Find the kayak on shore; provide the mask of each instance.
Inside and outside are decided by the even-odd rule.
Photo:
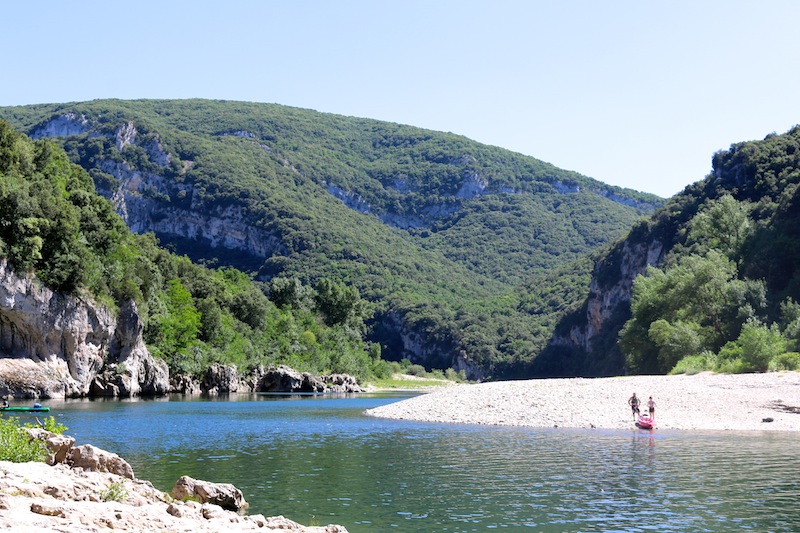
[[[640,415],[635,423],[636,426],[641,429],[652,429],[655,427],[655,423],[654,419],[647,415]]]

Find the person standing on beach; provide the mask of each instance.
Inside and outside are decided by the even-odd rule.
[[[656,404],[653,399],[651,395],[647,403],[650,418],[654,420],[654,416],[655,406]]]
[[[630,399],[629,397],[628,404],[632,407],[633,420],[636,421],[636,417],[639,413],[639,407],[640,401],[635,392],[634,392]]]

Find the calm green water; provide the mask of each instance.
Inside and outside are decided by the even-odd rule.
[[[800,445],[797,436],[763,433],[711,433],[499,428],[383,420],[363,416],[365,409],[400,399],[396,396],[366,395],[347,398],[240,396],[228,400],[88,401],[50,402],[53,412],[80,444],[91,443],[127,458],[139,478],[151,480],[157,488],[169,491],[180,475],[237,485],[251,505],[250,513],[281,514],[304,524],[340,523],[351,531],[466,532],[499,529],[538,532],[668,532],[723,531],[800,532]]]

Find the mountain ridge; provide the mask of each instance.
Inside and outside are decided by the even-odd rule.
[[[407,357],[431,367],[467,367],[474,377],[521,376],[545,341],[556,315],[564,312],[564,303],[532,313],[521,310],[517,290],[524,282],[575,260],[622,235],[636,219],[661,204],[657,197],[604,184],[523,155],[478,143],[460,136],[372,120],[343,117],[271,104],[236,103],[203,100],[107,101],[0,108],[0,116],[28,135],[58,139],[72,159],[89,171],[98,190],[113,201],[132,229],[142,232],[153,231],[165,243],[196,260],[243,267],[261,280],[292,276],[311,283],[326,275],[352,283],[376,305],[375,334],[388,358]]]

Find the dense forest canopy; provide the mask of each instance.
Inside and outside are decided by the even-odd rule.
[[[34,138],[50,137],[58,141],[72,161],[85,169],[97,187],[140,233],[153,232],[163,244],[197,262],[243,270],[263,282],[314,287],[328,279],[357,290],[371,305],[366,333],[388,358],[409,357],[430,367],[446,368],[460,364],[479,377],[521,377],[527,375],[538,352],[546,345],[559,318],[579,305],[592,266],[586,255],[623,235],[635,221],[661,204],[659,197],[610,186],[531,158],[454,135],[378,121],[339,116],[276,105],[200,100],[107,101],[0,108],[0,117]],[[262,247],[227,246],[171,220],[199,220],[238,223],[237,232],[258,233]],[[183,291],[162,284],[178,301]],[[147,214],[136,220],[135,206],[144,206]]]

